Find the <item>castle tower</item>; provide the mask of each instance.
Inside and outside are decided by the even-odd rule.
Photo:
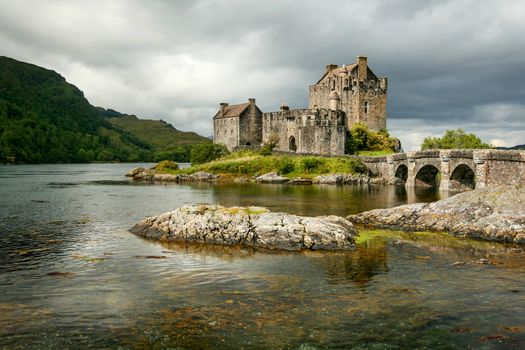
[[[356,63],[352,64],[344,65],[342,67],[332,64],[327,65],[324,74],[318,82],[309,88],[309,108],[321,108],[334,110],[335,105],[345,113],[346,125],[349,129],[356,123],[362,123],[366,125],[371,129],[376,131],[386,127],[387,78],[378,78],[368,66],[367,57],[363,56],[357,56]],[[339,98],[339,102],[336,103],[334,92]]]

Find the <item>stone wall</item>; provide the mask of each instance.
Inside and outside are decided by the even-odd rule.
[[[477,167],[476,176],[477,182],[481,183],[481,187],[505,184],[512,185],[525,184],[525,151],[485,150],[484,150],[482,151],[475,151],[473,156]]]
[[[213,120],[214,124],[214,143],[225,144],[230,151],[239,145],[239,135],[240,131],[239,126],[239,117],[232,117],[226,118],[218,118]]]
[[[262,144],[262,131],[263,127],[262,122],[262,112],[256,107],[254,99],[250,99],[250,106],[240,115],[239,122],[240,126],[239,127],[240,131],[239,138],[239,146],[249,146],[254,145],[256,146]]]
[[[346,130],[344,126],[344,114],[340,111],[333,111],[326,109],[302,109],[292,110],[284,109],[278,112],[263,113],[263,133],[262,138],[264,144],[272,139],[277,139],[276,151],[294,151],[298,153],[312,153],[328,155],[340,155],[344,154],[346,138]]]

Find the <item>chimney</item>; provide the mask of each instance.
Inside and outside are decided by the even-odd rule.
[[[280,107],[281,111],[287,111],[289,110],[289,106],[288,106],[287,102],[283,101],[282,102]]]
[[[358,72],[358,80],[363,81],[367,79],[367,57],[363,56],[357,56]]]
[[[382,77],[379,79],[380,83],[380,88],[384,90],[386,90],[388,85],[388,81],[387,77]]]
[[[250,98],[248,99],[249,103],[250,113],[252,116],[255,116],[256,112],[256,107],[255,100],[256,102],[255,98]]]
[[[327,73],[339,67],[337,66],[339,65],[333,64],[330,64],[326,65],[326,71]]]
[[[221,115],[223,115],[226,108],[227,106],[228,108],[228,103],[223,103],[225,102],[221,103],[220,104],[220,109]]]

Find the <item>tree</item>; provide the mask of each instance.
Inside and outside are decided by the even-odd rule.
[[[204,144],[198,145],[192,147],[190,158],[191,165],[206,163],[219,158],[228,154],[229,152],[225,145],[221,144],[208,143]]]
[[[347,133],[347,137],[345,147],[345,154],[353,154],[359,151],[395,151],[396,149],[397,139],[391,137],[386,129],[381,130],[376,132],[371,130],[364,124],[360,123],[355,123]]]
[[[455,130],[447,130],[442,138],[436,137],[429,137],[425,138],[421,146],[421,150],[438,149],[477,149],[492,148],[491,145],[485,143],[478,137],[474,133],[466,134],[462,129]]]

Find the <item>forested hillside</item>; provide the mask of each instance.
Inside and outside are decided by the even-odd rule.
[[[154,134],[147,137],[137,136],[109,120],[106,110],[92,106],[77,87],[66,82],[64,78],[55,72],[31,64],[20,62],[10,58],[0,56],[0,162],[21,163],[89,162],[94,161],[150,161],[162,158],[164,149],[157,148]],[[179,137],[174,133],[173,138]],[[163,155],[169,157],[169,153]]]

